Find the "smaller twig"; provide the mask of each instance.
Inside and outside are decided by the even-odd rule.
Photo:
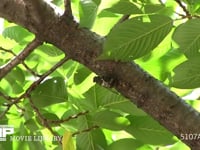
[[[72,134],[72,136],[76,136],[76,135],[84,133],[89,132],[95,129],[99,128],[99,126],[95,125],[91,127],[80,131],[78,131]]]
[[[193,15],[193,17],[200,18],[200,16],[198,15]]]
[[[1,92],[0,93],[0,97],[2,97],[9,102],[11,103],[5,103],[1,106],[7,107],[5,111],[0,115],[0,120],[2,116],[3,117],[9,110],[14,104],[12,104],[12,101],[16,99],[17,98],[15,98],[5,95]],[[24,112],[25,111],[24,108],[21,107],[17,104],[15,104],[16,107]]]
[[[114,28],[118,25],[129,19],[130,15],[123,15],[118,21],[112,28]]]
[[[8,62],[8,63],[1,67],[0,68],[0,79],[4,77],[6,75],[16,66],[26,58],[35,48],[42,44],[42,42],[35,38],[32,42],[28,44],[22,52],[13,59]]]
[[[9,110],[12,105],[6,105],[7,108],[0,114],[0,119],[2,119],[6,114]]]
[[[23,60],[21,63],[26,69],[28,71],[33,75],[39,77],[41,76],[35,72],[30,68],[28,66]],[[2,47],[0,47],[0,50],[2,50],[13,55],[13,56],[17,57],[17,56],[12,50],[8,50]]]
[[[85,115],[90,112],[88,111],[84,111],[86,112],[81,112],[77,114],[70,116],[69,117],[65,119],[55,120],[48,120],[49,123],[54,124],[60,124],[68,121],[74,119],[78,118],[80,116]]]
[[[180,0],[175,0],[178,4],[183,10],[185,12],[186,16],[188,19],[192,19],[192,16],[185,6],[184,6]]]
[[[0,115],[0,119],[2,117],[8,112],[12,105],[19,103],[21,99],[28,97],[30,97],[30,93],[34,90],[36,86],[40,84],[45,78],[53,72],[64,63],[69,59],[68,57],[64,57],[61,61],[56,64],[49,70],[45,73],[36,81],[32,83],[29,87],[23,94],[16,98],[10,98],[10,100],[13,100],[5,106],[7,106],[7,109]],[[0,96],[3,96],[2,93]],[[10,97],[6,97],[4,98],[8,98]]]
[[[42,114],[41,114],[39,110],[34,104],[31,98],[29,96],[29,99],[31,106],[37,115],[39,119],[40,120],[42,125],[48,129],[52,134],[52,135],[57,136],[58,136],[56,132],[55,133],[49,124],[46,118],[44,118]],[[62,144],[60,140],[59,142],[61,144]]]
[[[163,0],[158,0],[162,6],[163,5],[165,4],[161,1]]]
[[[26,68],[26,70],[36,77],[41,77],[41,75],[35,72],[30,68],[29,67],[26,63],[22,61],[22,65]]]
[[[174,13],[176,14],[182,17],[182,18],[186,18],[187,17],[183,14],[176,12]]]
[[[10,53],[15,56],[16,56],[15,53],[10,50],[6,49],[2,47],[0,47],[0,50],[2,50],[6,52]]]
[[[64,4],[65,8],[64,14],[62,16],[67,22],[67,23],[73,20],[73,16],[71,6],[71,0],[64,0]]]
[[[118,20],[118,24],[119,24],[129,19],[130,15],[123,15],[119,21]]]
[[[130,15],[123,15],[115,25],[117,25],[124,22],[125,21],[129,19]]]
[[[1,92],[0,93],[0,97],[2,97],[6,100],[10,102],[14,99],[13,98],[9,96],[5,95]]]
[[[17,104],[14,105],[23,112],[25,112],[25,109],[20,106],[19,106],[18,102]]]
[[[31,92],[35,89],[36,86],[40,84],[43,80],[53,72],[59,67],[63,64],[68,60],[69,60],[69,58],[65,56],[63,59],[56,64],[50,69],[45,73],[42,75],[41,76],[37,81],[33,82],[25,92],[26,93],[24,93],[20,96],[14,101],[11,103],[18,103],[22,98],[29,97]]]

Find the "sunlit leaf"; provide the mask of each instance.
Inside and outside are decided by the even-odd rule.
[[[51,79],[46,80],[38,86],[36,88],[32,93],[32,99],[34,103],[37,107],[43,107],[57,103],[66,102],[67,100],[67,91],[65,86],[65,82],[63,78],[59,77],[55,77]]]
[[[91,72],[88,68],[84,67],[79,69],[78,69],[75,74],[74,77],[74,83],[78,85],[79,84],[85,80],[91,73]]]
[[[105,10],[113,12],[114,13],[125,14],[129,15],[127,14],[137,14],[142,13],[138,7],[129,1],[120,0],[120,1],[115,4],[111,7],[106,9]]]
[[[94,114],[94,124],[96,124],[101,127],[104,128],[110,129],[113,130],[120,130],[124,129],[130,124],[129,120],[124,117],[118,113],[108,110],[103,110],[105,111],[101,111]]]
[[[80,101],[81,107],[85,109],[90,109],[88,110],[94,111],[100,107],[102,107],[119,110],[124,112],[136,115],[146,115],[143,111],[139,109],[132,103],[121,95],[116,92],[106,89],[96,84],[96,85],[92,87],[84,94],[84,98],[83,101]]]
[[[106,137],[101,129],[96,129],[91,132],[93,139],[93,140],[96,145],[100,145],[98,146],[103,148],[101,149],[105,148],[104,149],[108,146],[107,145]]]
[[[72,138],[72,133],[68,131],[66,131],[63,136],[62,141],[63,150],[75,150],[75,148]]]
[[[200,87],[200,64],[199,57],[191,59],[190,59],[184,62],[179,65],[173,70],[175,74],[173,77],[173,82],[169,85],[179,88],[195,88]]]
[[[190,58],[196,56],[200,56],[200,50],[199,52],[200,46],[200,20],[198,19],[190,19],[192,20],[188,20],[186,23],[182,24],[176,28],[175,33],[174,31],[173,37],[174,41],[180,46],[180,50],[188,57]]]
[[[180,141],[170,146],[170,148],[164,147],[160,150],[179,150],[177,149],[184,150],[191,150],[188,146]]]
[[[147,144],[156,144],[154,145],[161,144],[172,144],[176,141],[173,139],[173,135],[163,127],[157,122],[151,118],[147,116],[127,116],[127,120],[128,118],[131,123],[130,126],[125,129],[128,132],[133,135],[136,139],[141,141]]]
[[[138,107],[128,100],[124,100],[124,101],[119,102],[121,101],[119,101],[115,103],[113,102],[114,103],[110,104],[110,107],[108,104],[108,108],[119,110],[124,112],[127,113],[138,116],[144,116],[147,114],[142,110],[138,108]],[[113,100],[115,100],[114,98]]]
[[[172,27],[172,20],[169,18],[164,16],[154,15],[155,16],[150,16],[150,18],[151,22],[143,22],[136,19],[131,19],[120,24],[113,29],[111,31],[108,35],[107,39],[104,46],[104,52],[102,56],[99,58],[104,58],[124,60],[132,60],[140,57],[143,56],[153,50],[167,35],[170,31]]]
[[[101,2],[101,0],[91,0],[94,1],[98,6]]]
[[[143,146],[144,144],[139,141],[138,141],[134,139],[128,138],[126,139],[122,139],[114,142],[108,146],[107,150],[121,150],[125,148],[126,146],[126,150],[133,150],[133,149],[137,150],[135,149],[140,150],[138,149],[142,147],[144,148],[143,149],[147,150],[151,150],[150,146],[148,149],[148,147],[143,147]]]
[[[15,68],[11,71],[9,73],[7,76],[7,78],[10,82],[14,81],[18,81],[19,83],[23,83],[25,80],[25,75],[23,71],[22,72],[21,68],[17,67]]]
[[[151,4],[147,4],[149,5],[145,5],[144,8],[146,13],[154,13],[159,11],[165,8],[165,6],[164,5],[156,4],[158,5],[153,4],[155,5]]]
[[[94,130],[93,130],[89,132],[83,133],[79,135],[78,134],[77,141],[77,150],[81,150],[85,149],[90,150],[101,150],[106,148],[107,146],[106,139],[103,133],[100,129],[96,129]]]
[[[7,27],[3,32],[3,36],[14,40],[18,43],[22,43],[27,41],[27,39],[25,38],[30,37],[30,39],[34,37],[33,36],[30,32],[23,28],[19,26],[10,26],[12,27]]]
[[[48,44],[44,44],[39,47],[37,48],[43,51],[41,52],[43,52],[48,55],[52,57],[55,57],[60,55],[64,53],[57,48],[52,45]]]
[[[25,126],[32,131],[35,131],[39,129],[39,127],[37,125],[35,120],[34,119],[30,119],[28,120],[24,123]]]
[[[95,143],[93,142],[93,138],[91,132],[87,132],[77,135],[77,139],[76,141],[77,147],[76,145],[77,149],[78,150],[96,150],[95,147]],[[78,118],[78,120],[77,120],[79,124],[80,128],[79,126],[79,130],[84,130],[90,128],[90,125],[88,121],[86,116],[81,116],[83,117]]]
[[[15,68],[9,72],[9,74],[4,78],[9,82],[11,89],[12,87],[12,90],[14,94],[18,94],[24,91],[23,88],[23,86],[22,86],[25,80],[25,75],[23,71],[18,67]]]
[[[79,6],[80,22],[80,27],[92,28],[90,27],[92,27],[96,17],[98,7],[96,3],[94,1],[90,0],[80,0]]]

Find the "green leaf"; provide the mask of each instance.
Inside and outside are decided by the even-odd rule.
[[[18,128],[17,129],[15,125],[15,132],[14,136],[28,136],[29,134],[25,126],[24,127],[24,123],[21,122]],[[30,149],[28,147],[28,143],[30,142],[28,142],[24,140],[25,141],[21,140],[19,141],[21,142],[13,142],[13,149],[19,150],[20,149],[25,149],[23,150]]]
[[[48,44],[44,44],[40,46],[39,45],[38,49],[43,50],[41,51],[48,55],[52,57],[55,57],[63,54],[63,52],[57,48],[52,45]]]
[[[176,43],[180,46],[180,50],[189,58],[196,56],[200,56],[200,51],[199,53],[200,45],[200,20],[198,19],[190,19],[192,20],[188,20],[186,23],[182,24],[178,27],[176,29],[173,35],[173,38]]]
[[[23,71],[22,72],[21,68],[17,67],[15,68],[10,72],[9,73],[6,77],[6,79],[10,81],[11,83],[15,81],[22,83],[25,81],[25,75]]]
[[[37,131],[39,128],[37,125],[35,120],[34,119],[31,119],[27,120],[24,124],[25,126],[33,132]]]
[[[112,130],[120,130],[124,129],[130,124],[129,120],[124,117],[118,113],[108,110],[104,110],[93,114],[94,116],[93,115],[93,120],[94,124],[96,124],[101,127],[104,128],[106,128]]]
[[[93,138],[91,132],[85,132],[87,133],[78,134],[77,137],[76,144],[77,150],[96,150],[95,147],[95,143],[93,142]],[[78,123],[79,127],[80,126],[79,130],[84,130],[90,128],[90,126],[88,120],[86,116],[81,116],[83,117],[80,117],[77,119]]]
[[[104,46],[104,52],[102,56],[99,58],[105,58],[121,60],[132,60],[140,57],[143,56],[153,50],[167,35],[170,31],[172,27],[172,20],[166,16],[154,15],[150,17],[151,22],[143,22],[134,18],[124,22],[115,27],[108,35],[107,39]]]
[[[90,29],[93,25],[96,17],[98,6],[99,5],[95,4],[97,3],[91,0],[80,0],[79,6],[80,22],[80,27],[85,27]]]
[[[14,40],[18,43],[24,43],[28,40],[26,38],[30,36],[33,37],[31,33],[25,29],[19,26],[10,26],[12,27],[7,27],[3,32],[3,36],[6,37],[7,37]]]
[[[12,89],[14,94],[19,94],[23,92],[24,92],[23,88],[19,83],[15,82],[13,82],[12,85]]]
[[[58,6],[62,6],[63,2],[62,0],[53,0],[52,3]]]
[[[104,135],[102,131],[103,130],[97,129],[93,130],[92,130],[87,133],[82,133],[77,136],[77,150],[104,150],[107,146],[106,140]]]
[[[24,90],[23,91],[23,86],[22,86],[25,80],[25,76],[23,71],[18,67],[15,68],[11,71],[9,73],[5,78],[9,83],[11,86],[13,93],[16,94],[22,93]]]
[[[96,85],[90,88],[84,95],[84,99],[81,101],[79,101],[79,103],[83,109],[94,111],[102,107],[107,108],[118,110],[122,111],[123,112],[135,115],[147,115],[143,111],[138,108],[132,103],[121,95],[116,92],[115,94],[115,92],[102,87],[96,84]]]
[[[161,148],[161,150],[191,150],[188,146],[180,141],[174,144],[169,147],[166,146],[166,147]]]
[[[173,144],[175,141],[172,134],[159,124],[159,123],[148,116],[127,116],[127,120],[128,118],[131,123],[125,130],[126,131],[133,135],[136,139],[142,141],[143,143],[155,145],[162,144]]]
[[[29,149],[33,149],[38,150],[36,149],[40,150],[44,149],[44,146],[41,142],[37,141],[29,141],[28,143],[27,141],[29,148]]]
[[[72,138],[72,133],[68,131],[66,131],[63,136],[62,141],[63,150],[75,150],[74,144]]]
[[[111,7],[110,8],[106,8],[105,10],[115,13],[124,14],[128,15],[129,14],[140,14],[142,13],[138,7],[129,1],[120,0],[120,1],[115,4]]]
[[[6,38],[2,35],[0,35],[0,47],[7,49],[11,49],[17,45],[15,44],[19,44],[14,41],[14,40],[7,38]],[[7,53],[6,54],[4,53],[0,53],[0,57],[3,59],[7,59],[5,57]]]
[[[101,2],[101,0],[91,0],[93,1],[99,6]]]
[[[160,73],[161,71],[161,75],[160,77],[162,78],[159,78],[163,81],[165,80],[170,76],[171,76],[172,71],[174,68],[175,67],[179,64],[186,60],[185,56],[177,49],[172,49],[170,50],[166,53],[166,54],[159,58],[159,68],[161,69]]]
[[[35,105],[40,108],[43,107],[54,104],[64,102],[68,101],[67,100],[67,91],[65,86],[65,82],[63,78],[59,77],[55,77],[51,79],[46,80],[38,86],[36,88],[32,93],[32,95],[31,93],[32,99]]]
[[[199,57],[194,57],[196,58],[190,59],[184,62],[179,65],[173,70],[175,74],[173,77],[173,80],[171,84],[169,85],[171,86],[179,88],[190,89],[200,87],[200,64]]]
[[[79,69],[78,69],[75,74],[74,77],[74,83],[78,85],[79,84],[83,82],[91,73],[91,72],[88,68],[84,67]]]
[[[174,9],[176,9],[171,6],[169,6],[158,4],[148,4],[144,6],[145,12],[146,13],[154,13],[167,16],[173,16],[174,14]]]
[[[106,36],[110,31],[110,30],[116,22],[120,19],[120,15],[116,14],[113,13],[105,10],[103,10],[99,12],[97,18],[96,18],[94,26],[92,28],[93,31],[101,35],[102,36]]]
[[[137,150],[142,147],[144,148],[143,145],[144,144],[134,139],[128,138],[125,139],[121,139],[112,143],[113,144],[110,144],[106,150],[123,150],[126,146],[126,150],[134,150],[138,149]],[[152,150],[149,148],[145,148],[145,150]]]
[[[119,102],[121,101],[112,104],[109,106],[107,107],[109,108],[119,110],[124,112],[127,113],[137,116],[144,116],[147,114],[141,109],[140,109],[135,105],[131,102],[129,101],[131,100],[125,100],[127,101],[123,101]]]
[[[105,148],[104,149],[107,147],[107,143],[106,138],[102,130],[100,129],[96,129],[91,132],[93,139],[93,141],[96,145],[100,145],[98,146],[103,148],[101,149]]]
[[[9,140],[5,140],[7,141],[1,141],[0,144],[0,149],[3,150],[9,150],[13,149],[13,142]]]
[[[63,122],[62,125],[66,126],[71,129],[76,129],[77,127],[77,123],[76,119],[71,119],[66,122]],[[65,110],[65,112],[62,116],[61,119],[65,119],[70,117],[73,116],[74,116],[75,112],[73,111],[74,110],[69,108],[66,112]]]
[[[50,113],[44,110],[42,110],[41,113],[43,117],[44,118],[50,121],[60,120],[59,119],[59,117],[54,113]],[[36,119],[38,123],[42,126],[44,126],[41,121],[41,119],[37,116],[36,115]],[[54,126],[58,126],[55,124],[51,124],[53,123],[49,122],[49,125]]]
[[[97,150],[95,148],[95,144],[93,142],[92,138],[91,133],[83,133],[85,134],[81,134],[77,136],[77,150]]]
[[[146,13],[154,13],[159,11],[165,8],[165,6],[164,5],[156,4],[149,4],[144,6],[145,12]]]
[[[80,101],[81,105],[84,109],[88,109],[92,111],[94,111],[100,107],[108,107],[117,103],[118,104],[122,103],[127,100],[126,99],[120,95],[108,90],[108,89],[102,87],[96,84],[90,88],[84,95],[84,97],[83,101]]]

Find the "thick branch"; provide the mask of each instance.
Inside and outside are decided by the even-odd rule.
[[[42,40],[53,44],[59,48],[71,58],[83,64],[99,75],[102,76],[107,76],[112,78],[116,81],[114,87],[123,95],[128,98],[139,107],[148,113],[178,137],[184,134],[194,133],[199,134],[200,132],[200,120],[199,113],[185,103],[176,95],[158,81],[149,75],[134,63],[122,62],[110,60],[98,61],[95,59],[102,53],[103,38],[88,30],[78,28],[78,24],[75,22],[66,23],[66,19],[62,19],[62,17],[56,15],[48,5],[42,3],[41,8],[46,16],[43,21],[42,27],[38,27],[37,24],[31,24],[35,19],[34,17],[26,18],[26,8],[15,0],[1,0],[0,7],[0,16],[21,25],[38,36]],[[200,142],[193,140],[183,141],[193,149],[198,149],[200,146]],[[12,11],[7,11],[5,8],[5,3],[7,8]],[[17,14],[14,17],[13,14]]]

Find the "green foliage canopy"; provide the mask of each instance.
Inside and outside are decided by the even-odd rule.
[[[68,131],[75,133],[73,138],[76,145],[77,150],[118,150],[125,149],[152,150],[159,147],[160,149],[171,150],[176,148],[189,149],[169,132],[144,112],[139,109],[133,104],[114,90],[101,87],[93,82],[93,78],[95,74],[79,63],[69,60],[63,64],[58,68],[34,89],[31,93],[32,105],[27,99],[23,99],[19,104],[10,108],[9,113],[1,118],[0,124],[10,124],[14,125],[16,129],[15,135],[38,135],[53,136],[44,128],[44,124],[40,122],[41,116],[49,121],[49,126],[53,128],[59,135],[63,135]],[[113,0],[72,0],[73,13],[80,20],[80,28],[87,28],[103,36],[106,36],[103,52],[99,59],[113,59],[123,61],[135,61],[145,70],[174,90],[180,96],[185,96],[200,86],[199,65],[200,32],[199,9],[200,1],[196,2],[184,1],[187,6],[188,10],[195,18],[191,19],[187,16],[183,17],[184,11],[178,12],[181,8],[177,3],[169,0],[163,3],[155,0],[121,0],[117,1]],[[4,78],[0,82],[0,92],[11,97],[18,97],[26,91],[31,84],[60,60],[64,57],[64,54],[52,45],[46,43],[39,47],[27,57],[25,62],[29,69],[21,64],[16,67]],[[34,37],[30,32],[17,25],[4,21],[3,27],[3,31],[0,37],[0,65],[3,65],[12,59],[13,55],[19,53]],[[51,149],[58,150],[62,148],[57,142],[15,142],[7,141],[0,143],[0,149],[27,149],[35,147],[38,149]],[[2,114],[6,109],[7,98],[0,96],[0,102],[1,106],[0,111]],[[54,0],[53,3],[63,8],[63,4],[61,0]],[[119,19],[127,14],[129,18],[118,23]],[[194,107],[198,105],[197,101],[190,102]],[[37,107],[37,111],[32,111],[32,106]],[[39,75],[36,78],[31,71]],[[73,145],[71,138],[70,139],[68,144]],[[74,114],[81,114],[73,118]],[[164,147],[168,145],[173,145],[170,147]],[[9,48],[13,52],[7,51]],[[61,122],[56,124],[59,119]]]

